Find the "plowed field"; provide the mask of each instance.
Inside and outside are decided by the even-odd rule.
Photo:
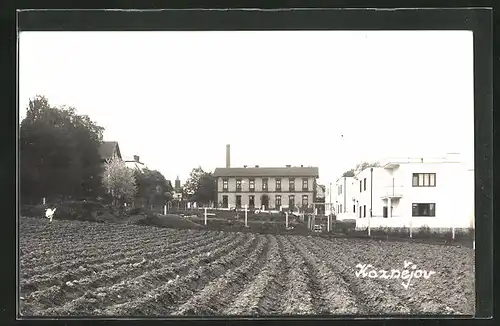
[[[475,307],[474,276],[474,253],[470,248],[422,244],[387,242],[359,239],[327,239],[310,236],[272,235],[196,230],[163,229],[144,226],[103,224],[56,220],[52,222],[36,218],[20,218],[20,311],[23,316],[42,316],[97,315],[120,316],[256,315],[393,314],[473,314]],[[370,265],[364,270],[360,264]]]

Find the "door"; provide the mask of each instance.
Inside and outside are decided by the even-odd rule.
[[[261,200],[261,205],[264,206],[264,209],[267,210],[269,206],[269,199],[268,195],[262,195]]]
[[[228,206],[228,196],[224,195],[223,198],[223,208],[227,208]]]
[[[250,196],[249,197],[249,206],[250,208],[254,208],[255,204],[254,196],[252,195]]]
[[[388,217],[388,206],[383,206],[383,217],[386,218]]]

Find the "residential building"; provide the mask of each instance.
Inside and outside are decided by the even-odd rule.
[[[213,174],[217,181],[217,199],[216,206],[224,208],[241,208],[246,205],[251,209],[264,209],[285,210],[294,211],[300,208],[305,209],[312,209],[313,205],[316,200],[316,196],[317,178],[319,178],[318,167],[293,167],[289,164],[284,167],[246,167],[232,168],[230,165],[230,144],[226,145],[226,168],[216,168]]]
[[[114,141],[105,141],[100,145],[99,152],[101,159],[101,163],[103,163],[114,156],[116,156],[120,159],[123,159],[122,158],[118,142]]]
[[[449,153],[446,157],[435,158],[401,159],[391,159],[381,163],[379,167],[366,168],[354,177],[351,187],[347,186],[346,204],[340,209],[344,218],[356,217],[356,228],[377,227],[416,227],[427,226],[431,228],[469,228],[474,226],[474,197],[473,193],[474,179],[474,170],[462,163],[458,155]],[[336,202],[341,202],[337,197]]]
[[[115,156],[122,160],[122,158],[118,142],[114,141],[105,141],[100,145],[99,150],[100,159],[101,167],[101,176],[105,175],[104,174],[104,170],[105,162]]]
[[[299,208],[311,208],[316,199],[316,180],[319,176],[318,167],[293,167],[289,166],[283,167],[256,167],[230,168],[216,168],[214,174],[217,180],[217,199],[219,207],[228,208],[240,208],[247,204],[250,208],[263,209],[268,209],[296,211]]]
[[[355,198],[358,193],[357,190],[357,186],[358,184],[354,177],[342,177],[337,179],[332,189],[332,200],[333,210],[338,220],[351,219],[356,218],[356,215],[359,210]]]
[[[325,213],[325,200],[326,190],[324,185],[317,184],[316,187],[315,203],[315,207],[317,211],[317,214],[322,215],[326,214]]]
[[[142,171],[146,168],[147,168],[145,164],[144,163],[140,161],[140,157],[136,155],[134,155],[133,158],[124,158],[124,161],[127,167],[141,171]]]

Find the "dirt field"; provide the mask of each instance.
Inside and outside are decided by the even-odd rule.
[[[272,235],[215,231],[163,229],[145,226],[103,224],[56,220],[51,223],[47,219],[31,218],[20,218],[20,311],[23,316],[90,315],[138,316],[169,315],[239,315],[356,314],[473,314],[475,307],[474,276],[474,253],[470,248],[422,244],[417,244],[354,239],[339,239],[329,240],[317,237]],[[359,264],[370,264],[367,269],[362,269]]]

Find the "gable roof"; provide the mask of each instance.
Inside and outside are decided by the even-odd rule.
[[[213,175],[216,177],[319,177],[319,171],[318,167],[252,167],[250,168],[216,168]]]
[[[104,141],[101,145],[99,149],[99,153],[101,157],[101,159],[105,160],[111,158],[115,152],[115,150],[117,154],[120,159],[122,158],[121,155],[118,144],[118,142],[114,141]]]

